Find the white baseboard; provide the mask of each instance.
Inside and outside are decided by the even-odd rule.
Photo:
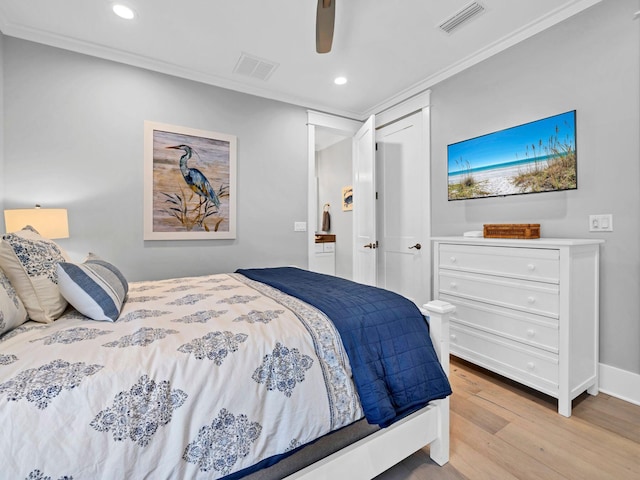
[[[640,374],[634,373],[604,364],[599,364],[599,391],[628,402],[632,403],[636,405],[640,405]]]

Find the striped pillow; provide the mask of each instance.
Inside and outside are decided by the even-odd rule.
[[[77,311],[94,320],[111,321],[117,320],[128,291],[128,283],[119,270],[111,264],[90,253],[84,263],[78,264],[62,262],[57,265],[58,285],[63,296]]]

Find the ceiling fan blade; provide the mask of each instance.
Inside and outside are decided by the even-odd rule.
[[[316,23],[316,47],[317,53],[327,53],[331,51],[334,30],[335,16],[335,4],[336,0],[318,0]]]

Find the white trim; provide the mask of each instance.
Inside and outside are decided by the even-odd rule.
[[[362,122],[325,113],[311,110],[307,110],[307,123],[310,125],[314,125],[318,127],[325,127],[333,130],[337,130],[346,135],[353,136],[358,130],[362,126]]]
[[[430,97],[431,91],[427,90],[397,105],[395,105],[383,111],[376,113],[375,125],[377,129],[422,109],[427,109],[430,105]],[[427,128],[430,129],[429,125]]]
[[[308,143],[307,147],[308,153],[308,183],[307,192],[308,196],[307,211],[307,268],[313,271],[314,267],[315,243],[314,239],[317,228],[317,209],[318,205],[317,186],[316,158],[315,145],[315,125],[308,121],[307,127]]]
[[[156,59],[101,45],[6,22],[0,11],[0,30],[4,35],[58,48],[148,70],[223,88],[264,98],[318,110],[330,110],[332,114],[353,118],[362,116],[360,112],[337,108],[328,108],[324,103],[282,92],[275,91],[228,78]]]
[[[600,363],[599,368],[600,386],[599,391],[628,402],[640,406],[640,374],[638,374]]]
[[[333,114],[363,120],[378,112],[383,111],[484,60],[566,19],[602,1],[603,0],[575,0],[534,21],[517,31],[510,34],[454,64],[403,90],[363,112],[350,111],[324,105],[319,102],[285,93],[278,92],[189,68],[171,64],[151,58],[96,44],[23,26],[7,21],[7,17],[0,7],[0,30],[5,35],[23,39],[150,70],[270,99],[314,109],[327,111]]]
[[[479,50],[457,62],[410,86],[372,107],[363,114],[363,118],[373,113],[383,111],[463,71],[529,38],[602,1],[603,0],[576,0],[575,2],[562,6],[516,31]]]

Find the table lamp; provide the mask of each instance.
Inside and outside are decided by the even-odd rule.
[[[67,209],[55,209],[41,208],[38,204],[36,207],[31,209],[13,209],[4,211],[6,233],[10,233],[18,231],[29,225],[33,227],[41,236],[51,239],[68,238],[69,234]]]

